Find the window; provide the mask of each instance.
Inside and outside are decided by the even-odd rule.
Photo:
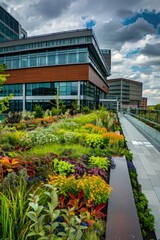
[[[66,55],[64,54],[60,54],[58,57],[58,64],[65,64],[67,62],[66,59]]]
[[[87,54],[85,53],[79,53],[79,62],[81,63],[82,62],[86,62],[87,60]]]
[[[46,56],[40,56],[39,59],[39,66],[45,66],[46,64]]]
[[[68,57],[68,63],[76,63],[76,53],[71,53],[73,54],[69,54]]]
[[[48,58],[48,65],[52,65],[56,64],[56,56],[54,55],[49,55]]]
[[[30,66],[37,66],[37,57],[35,56],[31,56],[30,59]]]
[[[28,67],[28,62],[27,55],[23,55],[20,61],[21,61],[21,67],[23,68],[24,67]]]

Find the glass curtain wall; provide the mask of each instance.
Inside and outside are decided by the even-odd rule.
[[[58,65],[71,64],[88,62],[88,56],[87,52],[88,52],[87,48],[73,48],[75,49],[70,49],[60,50],[58,49],[50,51],[40,52],[35,53],[19,54],[10,56],[0,57],[0,64],[4,63],[7,65],[7,69],[16,69],[21,68],[38,67],[43,66]]]

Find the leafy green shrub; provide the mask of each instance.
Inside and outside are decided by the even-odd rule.
[[[93,225],[89,226],[84,232],[83,237],[82,235],[82,240],[98,240],[103,239],[106,229],[106,224],[104,220],[100,219],[96,219]]]
[[[34,108],[34,117],[37,118],[43,118],[44,114],[44,112],[41,106],[40,105],[36,105]]]
[[[65,132],[63,138],[64,136],[64,141],[67,143],[75,143],[76,141],[76,134],[73,132],[67,132],[69,131]]]
[[[26,110],[22,112],[22,119],[26,120],[26,121],[34,118],[34,116],[33,112],[27,111]]]
[[[21,146],[28,146],[39,145],[43,145],[47,143],[58,143],[59,141],[58,137],[53,133],[54,132],[48,129],[42,129],[44,128],[29,132],[24,135],[20,140],[20,142],[19,140]]]
[[[55,172],[59,174],[64,175],[71,173],[75,172],[74,171],[74,165],[72,164],[68,164],[70,163],[60,160],[59,161],[56,157],[53,161],[54,163],[54,168]]]
[[[85,115],[81,115],[77,117],[73,118],[73,121],[80,125],[81,126],[82,126],[88,123],[93,123],[94,124],[96,122],[97,114],[96,112],[92,112],[92,113]]]
[[[9,112],[6,116],[5,118],[5,122],[8,123],[19,123],[22,117],[22,113],[20,112]]]
[[[0,144],[9,143],[9,140],[7,135],[5,134],[1,134],[0,140]]]
[[[86,137],[85,141],[87,146],[94,148],[98,147],[99,145],[99,147],[103,146],[103,139],[101,135],[92,133],[93,134],[87,134]]]
[[[82,109],[82,113],[87,114],[89,114],[91,111],[89,107],[87,106],[83,106]]]
[[[106,170],[107,171],[108,171],[108,167],[110,163],[109,159],[106,157],[92,156],[91,156],[88,161],[89,163],[89,168],[99,167]]]
[[[44,205],[40,205],[40,196],[35,194],[30,194],[30,201],[29,205],[33,209],[27,213],[27,216],[31,219],[32,223],[30,226],[30,230],[28,234],[27,233],[27,237],[36,237],[36,239],[44,239],[49,240],[51,239],[58,240],[73,239],[80,240],[83,234],[83,230],[87,228],[86,226],[82,226],[81,223],[81,219],[77,216],[72,214],[72,209],[68,210],[64,209],[61,210],[57,209],[58,205],[58,197],[56,191],[56,189],[52,186],[48,184],[43,185],[48,189],[44,192],[41,193],[41,198],[45,199],[47,201],[43,202]],[[57,219],[61,216],[61,222]],[[59,229],[63,229],[60,232]]]
[[[134,171],[130,170],[129,173],[130,173],[131,181],[132,184],[134,197],[136,206],[139,219],[140,224],[142,231],[142,233],[144,237],[147,235],[147,231],[154,231],[154,217],[151,213],[151,209],[149,208],[148,207],[148,201],[145,196],[143,192],[142,194],[141,187],[141,186],[142,185],[138,184],[137,177],[137,173]]]
[[[52,116],[59,115],[61,113],[61,109],[55,108],[57,107],[52,107],[51,112]]]

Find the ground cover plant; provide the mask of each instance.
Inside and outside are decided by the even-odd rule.
[[[0,239],[21,240],[31,239],[35,240],[40,239],[81,239],[85,240],[90,239],[101,240],[105,240],[105,231],[107,208],[107,204],[112,188],[109,184],[109,171],[113,164],[111,160],[111,155],[127,154],[125,143],[116,114],[102,110],[98,110],[87,114],[78,114],[75,116],[66,115],[54,118],[46,123],[43,118],[34,119],[32,114],[26,113],[25,119],[21,119],[21,123],[25,124],[25,128],[20,128],[16,125],[1,127],[1,133],[3,138],[7,140],[9,147],[4,147],[5,140],[0,142],[1,149],[0,164]],[[34,128],[30,126],[31,122],[34,123]],[[19,210],[23,215],[18,216]]]
[[[115,138],[121,135],[118,131],[118,123],[116,133],[112,123],[117,122],[116,115],[110,114],[105,111],[96,111],[87,115],[81,114],[72,118],[62,117],[56,121],[52,121],[46,125],[39,121],[32,131],[26,121],[32,121],[36,123],[35,119],[21,119],[21,123],[26,125],[20,128],[13,124],[5,127],[1,127],[1,132],[10,145],[10,148],[4,148],[5,139],[1,144],[0,171],[1,171],[0,190],[0,239],[6,239],[6,238],[19,240],[28,239],[89,239],[90,234],[96,239],[104,239],[105,235],[106,208],[108,199],[112,188],[108,183],[110,163],[110,155],[111,150],[110,139],[105,141],[103,134],[113,130],[116,135],[112,139],[113,143],[115,140],[117,154],[122,145]],[[23,216],[18,216],[18,211],[23,212]],[[91,140],[94,134],[95,138]],[[105,120],[107,118],[110,123]],[[109,120],[114,117],[114,120]],[[6,221],[4,225],[4,218]]]

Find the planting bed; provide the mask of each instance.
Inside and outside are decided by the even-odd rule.
[[[116,114],[101,110],[85,115],[72,116],[68,118],[64,116],[53,118],[33,120],[22,120],[18,125],[6,126],[1,126],[1,135],[0,144],[1,148],[0,165],[0,239],[20,240],[31,239],[52,239],[101,240],[105,240],[106,222],[107,217],[106,214],[107,205],[110,194],[114,190],[109,184],[109,176],[110,168],[114,166],[110,156],[114,155],[130,155],[125,146],[124,136],[120,132],[120,126]],[[29,131],[30,124],[34,124],[34,129]]]

